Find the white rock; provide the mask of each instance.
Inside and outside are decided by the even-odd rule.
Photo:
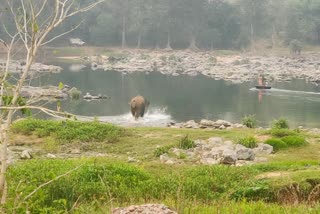
[[[240,160],[254,160],[255,156],[255,154],[253,150],[249,148],[238,148],[237,150],[236,148],[237,159]]]
[[[202,119],[199,124],[205,126],[214,126],[215,122],[210,120]]]
[[[31,151],[29,150],[25,150],[21,152],[23,153],[20,154],[21,159],[31,159],[32,158]]]
[[[212,137],[208,139],[208,143],[214,145],[222,145],[223,141],[222,138],[218,137]]]
[[[160,155],[160,161],[163,162],[167,162],[165,161],[169,160],[168,154],[162,154],[164,155]]]
[[[46,155],[47,158],[54,159],[56,158],[56,155],[49,153]]]

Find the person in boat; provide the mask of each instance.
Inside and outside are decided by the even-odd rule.
[[[268,81],[267,83],[266,79],[262,73],[261,75],[259,75],[258,81],[258,85],[261,86],[267,86],[268,85]]]

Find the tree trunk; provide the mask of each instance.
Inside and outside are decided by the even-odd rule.
[[[168,50],[172,50],[171,43],[170,31],[169,33],[168,31],[167,38],[167,42],[166,49]]]
[[[250,36],[251,50],[255,50],[254,37],[254,29],[252,21],[251,20],[250,27],[250,33],[251,31]]]
[[[318,44],[320,44],[320,25],[317,30],[317,36]]]
[[[121,47],[124,48],[127,46],[126,41],[126,17],[127,16],[123,15],[122,24],[122,43]]]
[[[141,31],[139,31],[138,38],[137,49],[140,49],[141,47],[141,39],[142,35]]]
[[[189,49],[195,51],[199,50],[199,49],[196,45],[196,40],[195,36],[192,35],[190,40],[190,44],[188,48]]]

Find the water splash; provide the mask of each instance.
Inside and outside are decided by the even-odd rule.
[[[109,116],[100,116],[95,118],[99,120],[99,121],[112,123],[113,124],[123,126],[127,126],[140,127],[144,126],[153,127],[165,127],[170,120],[171,122],[171,117],[170,115],[166,113],[167,108],[165,107],[153,107],[155,108],[150,108],[145,114],[143,118],[140,118],[136,121],[130,112],[121,115]],[[91,117],[81,118],[80,116],[79,120],[93,120],[94,118],[95,117]]]

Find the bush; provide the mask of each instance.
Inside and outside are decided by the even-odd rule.
[[[80,99],[81,91],[76,88],[73,87],[73,88],[68,91],[68,93],[71,98],[71,99],[76,100]]]
[[[242,119],[242,124],[248,127],[249,128],[254,128],[256,125],[256,121],[257,123],[255,116],[256,115],[248,115],[243,118]]]
[[[288,129],[271,129],[270,134],[275,137],[279,137],[292,136],[298,135],[299,134],[295,131]]]
[[[187,149],[194,148],[195,146],[195,142],[187,137],[189,136],[187,135],[181,139],[179,143],[179,148],[183,149]]]
[[[257,141],[254,137],[250,136],[249,136],[239,139],[237,143],[242,145],[248,148],[253,148],[257,147]]]
[[[282,118],[277,119],[279,120],[273,120],[271,124],[272,129],[289,129],[289,124],[287,120],[288,119]]]
[[[157,157],[159,157],[164,154],[166,153],[168,154],[170,149],[174,147],[174,145],[166,145],[168,146],[163,146],[156,148],[155,152],[154,150],[154,155]]]
[[[50,136],[61,143],[66,143],[74,141],[84,141],[86,142],[91,141],[100,142],[105,141],[112,142],[117,140],[123,134],[123,130],[120,128],[110,124],[104,124],[96,122],[88,122],[68,121],[70,120],[64,121],[42,120],[30,118],[23,120],[17,122],[12,125],[12,132],[19,133],[25,135],[29,135],[34,134],[40,137],[48,137]]]
[[[274,138],[272,138],[267,140],[266,139],[265,144],[268,144],[274,147],[273,148],[274,151],[278,151],[282,149],[287,148],[287,144],[285,142],[280,139]]]
[[[289,46],[291,52],[295,54],[300,54],[303,47],[302,43],[298,40],[294,39],[295,40],[290,41]]]
[[[287,136],[280,139],[284,142],[285,142],[288,147],[297,147],[302,146],[307,144],[307,142],[305,138],[301,136]]]

